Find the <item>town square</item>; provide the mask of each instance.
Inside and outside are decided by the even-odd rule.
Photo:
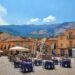
[[[75,0],[0,0],[0,75],[75,75],[75,9]]]

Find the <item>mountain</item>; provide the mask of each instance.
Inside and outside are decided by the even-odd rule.
[[[0,28],[0,32],[5,32],[18,36],[26,36],[39,37],[47,37],[60,34],[64,32],[64,30],[70,29],[71,28],[75,28],[75,22],[65,22],[65,23],[51,24],[45,25],[47,24],[41,25],[1,25]]]
[[[25,36],[36,36],[37,35],[42,36],[46,35],[46,33],[47,31],[48,35],[51,35],[53,32],[53,30],[55,26],[53,25],[5,25],[7,26],[2,25],[1,27],[0,25],[0,32],[5,32],[10,33],[14,35]],[[34,34],[34,35],[31,33],[36,32],[38,31],[39,34]],[[42,32],[43,34],[41,34]],[[43,33],[43,31],[44,31],[44,32]],[[44,34],[44,33],[45,33],[45,34]]]
[[[66,30],[71,29],[75,29],[75,22],[65,22],[63,23],[58,25],[54,31],[56,36],[57,35],[58,35],[62,33]]]

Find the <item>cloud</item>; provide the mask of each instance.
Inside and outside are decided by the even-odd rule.
[[[4,19],[0,18],[0,25],[9,25]]]
[[[26,23],[29,24],[34,24],[39,22],[41,20],[38,18],[32,18]]]
[[[7,16],[7,9],[1,5],[0,6],[0,25],[8,25],[10,24],[6,21],[5,20],[3,17],[5,17],[6,14]]]
[[[1,5],[0,6],[0,16],[4,16],[7,15],[7,9]]]
[[[50,23],[54,22],[56,19],[56,17],[52,16],[47,16],[49,17],[41,18],[31,18],[28,22],[27,20],[26,24],[32,24],[37,25],[41,24]]]
[[[56,19],[57,18],[53,16],[49,16],[45,18],[43,18],[43,22],[50,23],[50,22],[54,22]]]

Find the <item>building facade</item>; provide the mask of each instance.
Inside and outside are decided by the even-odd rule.
[[[46,53],[47,52],[49,54],[61,56],[68,55],[68,56],[72,56],[72,48],[75,48],[75,29],[70,29],[65,31],[64,32],[64,33],[55,37],[52,37],[46,38],[45,42],[43,46],[44,46],[43,51],[44,49]],[[29,48],[32,53],[35,53],[36,51],[40,51],[40,47],[42,46],[42,39],[44,38],[36,38],[36,39],[31,37],[27,37],[15,36],[12,35],[7,33],[0,32],[0,50],[3,50],[5,52],[9,51],[10,48],[16,46],[21,46]]]
[[[58,54],[60,54],[62,56],[66,55],[71,56],[72,56],[72,48],[75,48],[75,29],[69,29],[65,31],[64,32],[64,33],[58,36],[57,37],[58,43],[57,41],[57,46]]]

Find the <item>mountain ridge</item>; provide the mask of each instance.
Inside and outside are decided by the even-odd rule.
[[[46,25],[48,24],[38,25],[1,25],[0,28],[0,32],[5,32],[18,36],[30,36],[35,37],[33,36],[38,37],[47,37],[57,35],[63,33],[63,31],[68,29],[75,28],[75,22],[66,22],[62,23],[54,24],[50,24]],[[37,32],[35,34],[31,34],[34,32]]]

